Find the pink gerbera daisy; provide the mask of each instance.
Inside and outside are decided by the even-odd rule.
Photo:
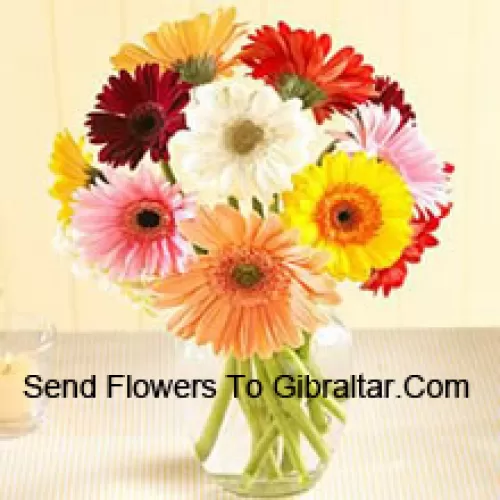
[[[439,214],[440,207],[448,203],[447,175],[443,172],[443,164],[428,146],[416,124],[411,119],[401,126],[402,121],[400,111],[393,106],[386,110],[383,105],[368,103],[360,106],[350,115],[346,134],[336,135],[341,140],[339,148],[349,152],[366,151],[369,155],[377,157],[393,165],[400,173],[407,183],[416,203],[416,208],[424,211],[428,210],[435,215]]]
[[[125,280],[134,280],[163,277],[172,272],[183,271],[187,260],[192,254],[191,246],[178,231],[179,221],[194,218],[195,206],[191,197],[182,195],[178,185],[170,185],[154,167],[144,165],[133,172],[123,169],[113,169],[109,167],[104,170],[105,180],[97,179],[90,189],[79,189],[75,197],[73,224],[77,248],[86,262],[108,273],[112,279]]]

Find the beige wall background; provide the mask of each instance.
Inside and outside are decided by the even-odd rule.
[[[500,2],[489,0],[235,0],[242,18],[256,24],[284,19],[290,23],[332,33],[336,47],[353,43],[380,72],[391,74],[403,83],[425,133],[445,158],[458,166],[454,181],[455,208],[440,232],[442,246],[426,253],[422,264],[413,267],[405,288],[387,300],[359,291],[353,286],[341,286],[345,300],[338,314],[352,327],[459,326],[500,325],[499,285],[500,281],[499,251],[500,175],[499,121],[500,113],[500,74],[498,57]],[[51,242],[55,229],[56,204],[46,194],[51,180],[46,166],[54,133],[66,125],[75,133],[83,132],[83,116],[92,106],[95,94],[111,70],[108,58],[123,40],[136,40],[163,21],[188,16],[200,10],[212,10],[223,2],[209,0],[3,0],[0,27],[2,62],[0,121],[1,160],[0,203],[0,306],[6,311],[11,309],[41,313],[53,321],[61,331],[75,331],[151,328],[152,322],[120,296],[99,289],[95,282],[77,279],[71,274],[69,261],[55,254]]]

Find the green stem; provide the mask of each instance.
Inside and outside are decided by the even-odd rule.
[[[239,210],[240,206],[239,205],[239,201],[236,197],[232,196],[229,196],[228,199],[228,205],[229,205],[237,210]]]
[[[321,153],[318,158],[316,162],[319,165],[321,165],[324,157],[326,155],[335,152],[336,148],[337,145],[339,141],[335,140],[328,144],[328,145]]]
[[[318,380],[323,380],[323,375],[322,377],[321,371],[315,362],[314,362],[311,357],[303,360],[305,368],[309,373],[312,377]],[[349,398],[346,397],[340,397],[335,395],[334,391],[329,395],[337,401],[344,402]]]
[[[312,377],[316,379],[321,380],[323,379],[321,372],[318,366],[311,360],[307,361],[309,362],[305,362],[306,369],[308,370]],[[328,395],[330,396],[336,401],[340,402],[344,402],[349,398],[345,397],[340,397],[335,395],[334,391],[332,391],[332,393]]]
[[[304,361],[309,360],[310,360],[311,354],[311,335],[306,332],[304,332],[303,337],[304,341],[301,347],[298,347],[300,348],[296,350],[296,352],[300,359]]]
[[[275,395],[267,374],[266,367],[269,361],[264,362],[258,358],[255,358],[255,364],[257,371],[258,377],[264,387],[262,393],[266,403],[275,419],[275,422],[280,432],[289,446],[290,458],[294,466],[300,477],[301,482],[306,483],[310,480],[309,475],[304,463],[299,449],[295,441],[293,429],[287,419],[287,417],[282,408],[280,403]]]
[[[273,479],[282,477],[282,473],[280,468],[278,456],[279,452],[279,444],[276,438],[271,444],[271,448],[269,452],[267,461],[268,465],[266,468],[267,472],[267,477]],[[271,416],[267,420],[266,425],[262,428],[266,429],[270,426],[274,424],[273,420]]]
[[[305,436],[319,457],[323,462],[327,462],[329,458],[330,453],[320,434],[316,428],[307,417],[302,410],[299,399],[287,399],[283,398],[282,404],[284,408],[295,422],[300,430]],[[277,379],[280,374],[276,360],[273,358],[268,360],[265,366],[270,379]]]
[[[226,363],[222,379],[220,383],[220,387],[214,400],[211,412],[200,437],[195,446],[195,450],[200,461],[203,462],[208,458],[214,446],[218,436],[233,393],[233,381],[226,376],[233,375],[236,369],[236,361],[232,356]]]
[[[274,193],[273,196],[273,201],[269,208],[270,211],[273,212],[277,214],[279,214],[280,209],[279,196],[277,193]]]
[[[317,371],[306,366],[297,354],[289,348],[288,348],[283,351],[283,355],[287,357],[292,364],[296,367],[300,374],[305,376],[308,375],[319,380],[323,380],[321,376]],[[346,420],[346,414],[344,409],[338,402],[326,397],[318,396],[317,401],[331,413],[335,417],[345,424]]]
[[[175,184],[176,182],[176,178],[174,173],[171,167],[168,162],[164,161],[161,161],[160,164],[163,172],[166,178],[170,183],[171,184]]]
[[[290,450],[290,446],[288,442],[284,439],[283,446],[283,456],[281,465],[283,473],[291,473],[295,470],[291,459]],[[300,447],[300,431],[295,427],[293,427],[294,440],[293,443],[296,447]],[[282,363],[282,359],[277,355],[277,361],[280,366],[280,373],[288,373],[288,363]]]
[[[262,202],[255,197],[252,197],[252,206],[253,210],[257,212],[260,216],[260,217],[264,218],[264,210]]]
[[[316,399],[308,399],[307,403],[309,415],[312,422],[320,434],[324,434],[327,433],[329,427],[328,423],[328,419],[326,415],[320,402]]]
[[[251,377],[251,368],[250,361],[240,361],[238,364],[238,374],[242,375],[246,378],[238,378],[238,392],[240,405],[245,415],[252,434],[252,453],[254,453],[262,433],[267,427],[265,422],[261,424],[259,416],[259,411],[253,404],[246,391],[245,381]],[[279,468],[277,464],[276,457],[271,448],[267,454],[267,458],[264,467],[269,478],[276,478],[281,476]]]
[[[291,348],[286,348],[282,351],[282,355],[287,358],[290,363],[296,368],[300,375],[306,376],[311,374],[305,365],[301,357],[297,354]]]
[[[246,392],[245,381],[243,378],[238,378],[238,397],[240,405],[249,425],[252,435],[252,450],[258,440],[261,430],[258,418],[253,412]],[[244,375],[246,379],[248,370],[247,366],[249,362],[247,361],[240,361],[238,364],[238,375]]]
[[[292,453],[291,448],[300,446],[300,433],[294,429],[293,441],[291,444],[284,440],[283,447],[283,457],[281,466],[283,473],[291,473],[294,471],[294,467],[292,459]]]
[[[197,255],[205,255],[209,252],[207,250],[203,248],[198,245],[193,243],[192,245],[194,250]]]
[[[344,408],[336,401],[326,398],[322,397],[318,398],[318,402],[323,406],[335,417],[344,424],[346,423],[346,413]]]
[[[254,449],[250,459],[243,472],[243,487],[248,488],[258,472],[263,461],[263,457],[267,456],[279,434],[277,426],[275,424],[268,426],[266,430]]]
[[[311,420],[321,434],[325,434],[328,430],[329,424],[327,416],[321,404],[314,398],[307,401],[308,410]],[[304,344],[296,351],[299,357],[307,368],[310,362],[311,364],[311,336],[305,332]]]

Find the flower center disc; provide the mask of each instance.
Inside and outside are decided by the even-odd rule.
[[[327,193],[318,205],[316,217],[322,237],[329,241],[342,245],[357,244],[364,244],[376,235],[382,223],[382,214],[379,200],[375,195],[362,186],[342,184]]]
[[[330,222],[332,226],[345,231],[351,231],[356,228],[360,221],[359,209],[354,204],[347,202],[339,202],[330,209]]]
[[[136,214],[136,220],[138,225],[146,229],[150,229],[155,228],[159,226],[161,222],[161,218],[160,214],[156,211],[149,209],[144,209]]]
[[[262,279],[263,275],[260,269],[256,266],[252,264],[239,264],[233,269],[232,273],[232,277],[235,281],[235,282],[244,287],[251,287],[258,283]]]
[[[250,153],[264,138],[264,130],[250,120],[243,120],[234,124],[227,129],[225,140],[227,147],[236,153],[242,155]]]
[[[155,238],[170,231],[172,222],[171,216],[167,208],[156,202],[152,201],[143,201],[141,202],[132,204],[125,212],[125,224],[129,233],[134,237],[144,237],[148,239]]]
[[[129,118],[129,125],[133,134],[140,139],[145,140],[149,140],[157,136],[164,125],[164,115],[163,108],[158,103],[152,102],[147,102],[141,104],[134,109]]]

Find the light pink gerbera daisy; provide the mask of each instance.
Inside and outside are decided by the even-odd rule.
[[[75,199],[73,223],[76,245],[86,263],[108,273],[111,279],[120,280],[135,280],[164,277],[173,272],[182,272],[185,268],[185,264],[192,254],[192,247],[178,231],[178,225],[180,221],[193,218],[195,214],[195,202],[190,196],[183,196],[178,185],[170,185],[158,170],[151,166],[143,165],[134,172],[124,169],[106,168],[103,172],[105,180],[99,179],[88,189],[78,189]]]
[[[385,111],[383,106],[371,103],[367,103],[360,106],[350,114],[346,134],[333,134],[336,138],[340,139],[339,148],[348,152],[366,151],[368,155],[377,157],[393,165],[400,173],[408,185],[413,196],[417,207],[424,211],[429,210],[435,214],[439,214],[440,207],[449,203],[448,194],[447,177],[443,171],[443,164],[428,146],[420,131],[412,119],[400,127],[402,120],[399,110],[393,106]]]

